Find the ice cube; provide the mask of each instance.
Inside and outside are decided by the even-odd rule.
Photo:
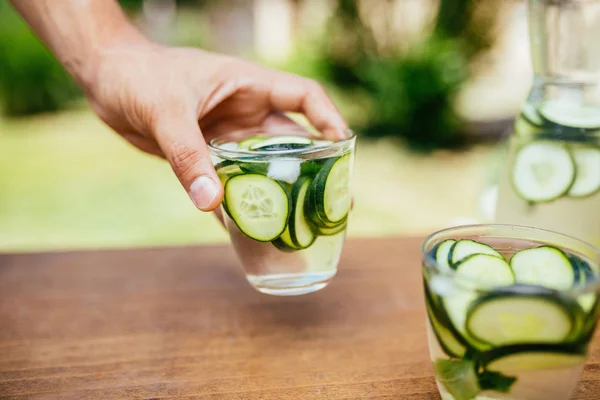
[[[278,180],[291,184],[295,182],[298,178],[300,174],[300,168],[301,160],[295,159],[277,159],[269,162],[268,170],[267,174],[271,179]]]

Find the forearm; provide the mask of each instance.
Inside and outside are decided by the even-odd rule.
[[[128,43],[146,41],[143,37],[131,24],[116,1],[110,0],[10,0],[14,6],[32,28],[38,36],[56,56],[64,66],[84,88],[89,81],[93,79],[95,61],[102,52],[112,47]]]

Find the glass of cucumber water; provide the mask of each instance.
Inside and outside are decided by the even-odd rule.
[[[600,252],[596,247],[569,236],[537,228],[508,225],[475,225],[451,228],[434,233],[425,240],[422,247],[424,285],[430,355],[439,391],[444,400],[495,399],[530,400],[565,400],[570,398],[579,380],[599,314]]]
[[[343,248],[351,203],[350,182],[354,163],[355,135],[349,130],[340,131],[333,135],[341,139],[325,140],[321,136],[309,135],[300,128],[276,128],[237,131],[210,141],[209,147],[215,168],[224,186],[224,197],[221,208],[225,225],[249,283],[260,292],[276,295],[297,295],[313,292],[326,287],[335,275]]]
[[[600,132],[600,0],[528,0],[527,5],[531,54],[534,75],[529,93],[515,121],[514,129],[509,141],[507,162],[500,181],[496,223],[527,225],[561,232],[578,237],[600,247]]]

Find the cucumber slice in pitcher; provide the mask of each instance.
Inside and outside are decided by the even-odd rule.
[[[569,196],[574,197],[586,197],[592,195],[600,190],[600,148],[584,146],[572,146],[571,151],[576,168],[576,176],[572,186],[568,192]]]
[[[582,129],[600,129],[600,108],[593,106],[587,106],[559,100],[546,101],[540,106],[539,111],[540,115],[547,120],[552,123],[566,127]]]
[[[501,346],[520,343],[560,343],[568,339],[578,323],[577,319],[580,315],[580,309],[577,304],[561,297],[555,291],[539,287],[529,287],[524,285],[512,287],[508,290],[501,288],[480,297],[469,308],[466,323],[466,329],[470,336],[481,342],[494,346]]]
[[[450,266],[454,268],[459,262],[469,256],[476,254],[486,254],[502,258],[504,257],[489,245],[472,240],[466,239],[462,239],[455,242],[450,249],[448,255],[448,262]]]
[[[242,233],[255,240],[263,242],[273,241],[285,231],[290,213],[290,201],[288,193],[280,183],[262,175],[254,174],[245,174],[231,177],[225,185],[225,199],[227,206],[226,211]]]
[[[525,284],[537,285],[552,289],[561,290],[566,290],[573,286],[575,282],[575,271],[572,263],[568,256],[560,249],[550,246],[541,246],[539,247],[526,249],[518,251],[511,257],[510,264],[515,276],[517,282]]]
[[[572,157],[565,145],[547,141],[536,141],[528,144],[519,149],[514,159],[512,174],[512,183],[518,195],[529,202],[546,202],[554,200],[562,196],[568,192],[574,182],[576,173],[575,165]]]
[[[533,105],[528,102],[524,102],[521,107],[521,114],[525,120],[529,123],[534,126],[541,127],[544,123],[537,109]]]

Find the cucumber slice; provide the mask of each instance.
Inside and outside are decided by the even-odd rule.
[[[546,141],[540,141],[525,145],[518,151],[513,164],[512,178],[513,186],[520,197],[531,202],[548,202],[560,197],[569,191],[575,178],[575,166],[570,153],[564,145]]]
[[[292,241],[298,248],[303,249],[308,247],[315,241],[316,236],[307,221],[305,217],[304,205],[308,190],[312,180],[305,177],[300,177],[292,189],[292,203],[294,207],[293,211],[290,216],[288,227]]]
[[[249,148],[251,150],[259,150],[263,151],[278,150],[288,150],[299,149],[308,147],[312,144],[312,140],[309,138],[301,136],[275,136],[250,145]]]
[[[446,354],[452,357],[460,357],[464,356],[466,349],[470,349],[470,345],[465,339],[454,327],[450,320],[446,311],[442,305],[440,298],[433,294],[429,287],[429,281],[427,273],[425,273],[423,282],[424,282],[425,301],[429,319],[434,333],[440,345]]]
[[[263,242],[272,241],[281,235],[287,227],[287,221],[290,214],[290,202],[289,195],[281,184],[265,176],[256,174],[235,175],[228,180],[225,186],[225,198],[227,206],[226,211],[242,233],[255,240]]]
[[[569,190],[568,194],[572,197],[586,197],[592,195],[600,190],[600,149],[593,147],[575,146],[570,149],[576,166],[576,176],[573,184]]]
[[[267,136],[261,135],[257,135],[250,138],[245,139],[239,142],[238,144],[238,148],[242,150],[246,150],[250,148],[251,146],[259,143],[267,139],[269,137]]]
[[[344,219],[343,222],[339,223],[337,226],[333,227],[327,227],[319,226],[315,227],[316,231],[316,235],[317,234],[321,236],[332,236],[340,233],[344,231],[347,227],[347,219]]]
[[[453,332],[442,325],[435,315],[431,308],[427,304],[427,312],[432,330],[440,346],[446,355],[455,358],[461,358],[465,355],[467,348],[461,341],[460,337],[455,336]]]
[[[567,368],[581,364],[585,361],[585,348],[582,346],[543,344],[526,344],[524,345],[516,345],[497,347],[481,355],[482,364],[489,370],[510,373],[521,371],[536,370],[544,370],[560,368]]]
[[[335,224],[341,221],[346,217],[350,210],[351,204],[351,198],[349,190],[349,182],[351,173],[352,161],[351,153],[338,158],[334,158],[328,161],[322,168],[313,181],[311,188],[309,203],[313,208],[308,210],[310,214],[315,214],[323,221]]]
[[[466,326],[467,332],[475,339],[493,346],[500,346],[512,344],[539,343],[559,343],[567,340],[573,331],[577,321],[574,313],[578,305],[560,297],[553,290],[522,285],[513,287],[509,289],[498,289],[480,297],[473,303],[468,311]]]
[[[459,262],[469,256],[476,254],[486,254],[502,258],[503,259],[502,255],[490,246],[473,240],[466,239],[462,239],[455,242],[450,249],[448,256],[449,265],[455,268]]]
[[[552,101],[548,101],[542,104],[539,109],[540,115],[550,122],[567,127],[583,129],[596,129],[600,128],[600,108],[592,106],[588,106],[557,100]]]
[[[526,249],[516,252],[512,257],[510,261],[510,265],[515,275],[517,282],[525,284],[537,285],[552,289],[561,290],[566,290],[572,287],[575,281],[575,272],[571,262],[567,255],[560,249],[550,246],[541,246],[539,247]]]
[[[572,255],[568,254],[567,256],[569,259],[571,263],[571,265],[573,269],[574,279],[573,284],[575,285],[579,285],[584,283],[585,281],[585,274],[581,269],[581,262],[584,262],[579,257]]]
[[[301,249],[295,245],[292,240],[289,230],[289,224],[287,229],[276,239],[272,241],[273,245],[280,250],[286,252],[291,252],[296,251]]]
[[[243,174],[244,171],[241,169],[239,165],[235,164],[225,164],[222,166],[216,166],[216,170],[222,183],[224,184],[226,180],[233,176]]]
[[[455,280],[464,286],[471,285],[475,286],[480,285],[485,282],[497,286],[506,286],[514,284],[514,277],[509,265],[503,258],[488,254],[473,254],[462,261],[456,266]],[[488,346],[472,336],[467,332],[466,325],[468,310],[477,298],[476,293],[465,290],[457,294],[445,297],[441,300],[453,327],[474,347],[478,349],[484,349]]]
[[[463,259],[455,266],[455,278],[462,284],[470,284],[469,281],[478,286],[485,285],[493,285],[494,287],[508,285],[512,285],[515,281],[515,276],[508,262],[503,258],[496,255],[477,253],[469,256]]]
[[[442,242],[437,248],[435,255],[435,259],[439,269],[443,271],[450,270],[449,257],[450,252],[453,246],[457,241],[453,239],[449,239]]]
[[[540,115],[537,110],[532,104],[526,102],[522,104],[521,113],[524,119],[529,123],[534,126],[541,127],[544,123]]]
[[[595,274],[589,263],[574,255],[569,255],[569,259],[573,265],[575,276],[579,278],[575,280],[574,285],[584,285],[595,278]],[[598,298],[595,292],[591,292],[578,296],[577,301],[585,313],[588,313],[592,311],[596,305]]]

